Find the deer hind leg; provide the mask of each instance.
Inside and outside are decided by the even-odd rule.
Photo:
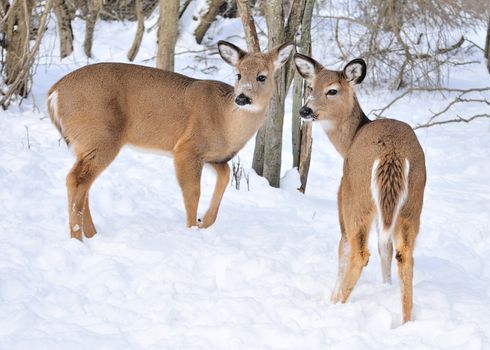
[[[89,190],[88,188],[83,207],[84,214],[83,221],[83,232],[86,238],[90,238],[94,236],[96,232],[95,226],[92,220],[92,219],[89,206]]]
[[[176,175],[177,179],[183,195],[184,202],[186,213],[186,223],[187,227],[197,226],[197,212],[200,195],[200,181],[202,172],[203,164],[194,154],[194,152],[186,152],[180,151],[175,153],[174,160]]]
[[[88,193],[91,186],[98,175],[110,164],[117,154],[119,148],[115,149],[112,147],[107,150],[99,146],[98,148],[94,148],[78,157],[73,167],[67,176],[68,207],[69,213],[69,221],[71,237],[82,240],[82,233],[88,238],[92,237],[96,232],[91,216],[88,201]]]
[[[206,228],[210,226],[215,222],[219,208],[222,198],[230,179],[230,169],[228,163],[212,163],[211,166],[215,169],[217,176],[216,183],[213,195],[211,201],[210,205],[203,218],[200,222],[199,227]]]
[[[395,248],[396,252],[395,257],[397,261],[398,274],[400,281],[401,297],[403,316],[403,323],[410,321],[413,303],[413,269],[414,263],[413,254],[415,239],[418,229],[418,225],[412,222],[412,220],[400,217],[396,224],[394,242],[395,240]]]
[[[331,299],[333,303],[341,302],[345,303],[348,299],[359,278],[363,268],[367,265],[370,254],[368,248],[368,236],[373,217],[371,210],[358,210],[350,215],[346,215],[348,211],[352,211],[352,208],[347,208],[346,205],[351,205],[351,203],[344,203],[347,201],[341,200],[339,202],[339,211],[341,230],[345,230],[339,244],[339,271],[335,289]],[[339,199],[343,197],[339,192]],[[340,192],[342,191],[342,186]]]
[[[393,245],[392,241],[391,232],[382,229],[382,223],[378,223],[378,252],[380,256],[381,262],[381,266],[383,281],[383,283],[387,283],[391,284],[392,279],[391,278],[391,265],[393,253]]]

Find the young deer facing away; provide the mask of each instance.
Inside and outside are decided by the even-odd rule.
[[[235,87],[218,81],[194,79],[180,74],[142,66],[118,63],[101,63],[86,66],[65,76],[52,86],[48,95],[48,109],[52,121],[76,156],[76,162],[67,177],[68,207],[71,236],[81,240],[83,233],[88,239],[96,233],[89,209],[88,194],[90,187],[98,175],[110,164],[124,145],[128,144],[143,148],[166,152],[173,156],[177,180],[182,190],[186,213],[187,226],[208,227],[215,222],[220,203],[228,182],[230,170],[227,163],[245,144],[264,122],[266,110],[274,89],[274,74],[288,59],[294,48],[292,44],[285,44],[266,53],[247,53],[229,42],[219,41],[218,46],[221,57],[228,63],[236,67],[238,71]],[[200,194],[200,179],[204,163],[211,165],[217,173],[217,179],[210,205],[202,220],[197,221],[197,211]]]
[[[413,253],[416,236],[418,232],[426,177],[424,153],[411,127],[400,121],[388,119],[370,121],[363,112],[356,97],[353,86],[362,82],[366,72],[366,63],[361,59],[356,59],[348,63],[342,71],[334,71],[328,70],[311,58],[296,53],[294,57],[296,67],[301,75],[311,85],[311,93],[305,105],[300,110],[301,117],[319,121],[336,149],[344,159],[343,174],[338,194],[338,206],[341,235],[339,246],[339,265],[337,281],[332,297],[332,302],[346,302],[370,256],[368,249],[368,236],[373,218],[377,216],[378,236],[378,249],[381,259],[383,281],[391,284],[391,263],[394,243],[401,288],[401,296],[403,311],[403,323],[411,320],[412,300]]]

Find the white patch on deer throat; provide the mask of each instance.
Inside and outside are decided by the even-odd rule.
[[[322,119],[324,120],[319,120],[318,122],[322,127],[325,131],[330,131],[335,128],[336,124],[335,122],[329,119]]]
[[[73,226],[72,229],[74,232],[78,232],[80,230],[80,226],[77,224]]]

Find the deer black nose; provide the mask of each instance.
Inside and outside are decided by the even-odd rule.
[[[249,104],[251,104],[251,99],[247,96],[242,93],[235,98],[235,103],[238,105],[243,106]]]
[[[303,106],[300,110],[299,112],[301,117],[307,119],[309,119],[313,117],[313,113],[312,109],[306,106]]]

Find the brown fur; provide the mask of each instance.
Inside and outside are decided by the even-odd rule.
[[[180,74],[142,66],[119,63],[101,63],[86,66],[66,75],[51,87],[48,96],[48,109],[52,121],[75,153],[77,159],[67,178],[70,235],[81,240],[83,234],[90,238],[96,233],[90,213],[88,195],[90,187],[99,174],[111,163],[123,146],[128,144],[143,148],[166,152],[173,155],[177,179],[182,191],[186,212],[186,226],[208,227],[215,222],[222,197],[229,180],[230,170],[227,161],[237,153],[264,122],[265,113],[273,91],[273,75],[287,59],[293,47],[289,44],[274,49],[269,53],[257,53],[249,54],[226,42],[221,42],[232,52],[240,52],[240,57],[234,64],[243,78],[234,87],[218,81],[194,79]],[[197,221],[197,211],[200,194],[200,180],[203,166],[207,163],[211,165],[217,173],[216,185],[210,205],[202,220]],[[244,91],[252,99],[253,110],[242,108],[235,103],[235,96]],[[265,82],[255,81],[259,74],[268,76]]]
[[[403,322],[411,320],[412,302],[413,253],[416,236],[418,232],[426,177],[424,153],[411,127],[400,121],[388,119],[370,121],[363,112],[355,95],[353,85],[362,81],[366,71],[362,72],[363,61],[357,60],[350,62],[343,71],[332,71],[326,69],[310,57],[295,54],[295,62],[298,70],[311,86],[312,90],[306,106],[311,112],[310,116],[323,123],[326,134],[344,159],[343,174],[338,195],[338,204],[341,239],[339,245],[339,270],[336,287],[332,296],[332,302],[346,302],[369,258],[367,243],[371,223],[376,216],[382,220],[378,227],[379,233],[378,248],[381,258],[383,280],[391,283],[391,264],[394,244],[401,288],[403,312]],[[336,90],[337,94],[331,95],[326,94],[332,89]],[[348,70],[354,63],[358,71]],[[377,161],[378,167],[374,173],[373,168]],[[408,161],[409,168],[405,169],[405,161]],[[373,172],[375,179],[370,179]],[[408,170],[408,178],[404,177]],[[372,181],[375,187],[373,193]],[[376,198],[376,191],[380,199]]]
[[[384,228],[387,229],[391,226],[396,206],[400,198],[403,187],[404,174],[403,173],[403,165],[400,157],[394,152],[387,154],[382,157],[376,173],[377,182],[380,190],[380,205],[382,213]]]

